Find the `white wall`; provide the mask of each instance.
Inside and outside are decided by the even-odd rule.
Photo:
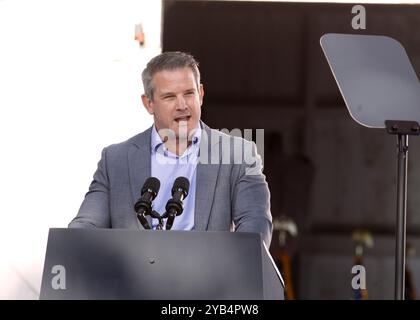
[[[76,214],[89,185],[103,146],[122,141],[149,127],[153,121],[141,104],[140,96],[143,91],[140,74],[149,59],[160,52],[161,0],[0,0],[0,224],[0,299],[38,299],[40,284],[49,227],[65,227]],[[143,22],[146,39],[146,46],[140,49],[138,42],[134,41],[134,25]]]

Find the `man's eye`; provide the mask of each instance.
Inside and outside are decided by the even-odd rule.
[[[187,92],[185,95],[189,96],[194,95],[194,92]]]
[[[174,96],[164,96],[163,99],[166,100],[170,100],[174,98]]]

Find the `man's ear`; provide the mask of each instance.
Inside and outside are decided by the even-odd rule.
[[[142,97],[142,102],[148,113],[152,115],[154,114],[153,109],[152,105],[151,107],[151,103],[150,99],[145,95],[147,94],[142,94],[141,99]]]
[[[200,106],[202,105],[203,101],[204,93],[204,89],[203,84],[200,84],[199,91],[200,102]]]

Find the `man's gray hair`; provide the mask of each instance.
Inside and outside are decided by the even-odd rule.
[[[200,80],[200,73],[198,67],[199,63],[197,62],[193,56],[187,53],[176,51],[178,52],[165,52],[151,59],[142,73],[142,80],[146,96],[153,102],[153,95],[154,91],[153,84],[153,77],[157,72],[165,70],[173,70],[181,68],[188,67],[192,70],[197,86],[197,90],[199,90]]]

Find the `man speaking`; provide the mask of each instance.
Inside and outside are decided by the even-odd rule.
[[[173,230],[226,231],[251,232],[260,233],[267,247],[270,245],[272,233],[272,219],[270,211],[270,195],[267,183],[263,174],[261,159],[256,150],[255,144],[238,137],[227,135],[210,128],[200,120],[204,93],[197,62],[191,55],[181,52],[165,52],[153,58],[148,64],[142,75],[144,90],[142,101],[149,114],[153,115],[154,126],[122,143],[109,146],[104,149],[92,182],[77,215],[69,225],[70,228],[114,228],[139,229],[147,228],[146,221],[140,223],[134,208],[143,192],[145,182],[152,176],[160,182],[153,203],[153,211],[163,214],[167,208],[168,200],[172,198],[174,182],[178,177],[184,177],[189,185],[188,194],[183,201],[183,212],[170,222]],[[157,229],[162,222],[166,223],[168,219],[159,219],[159,216],[147,215],[146,219],[150,224],[150,228]],[[253,157],[247,157],[247,152],[252,153]]]

